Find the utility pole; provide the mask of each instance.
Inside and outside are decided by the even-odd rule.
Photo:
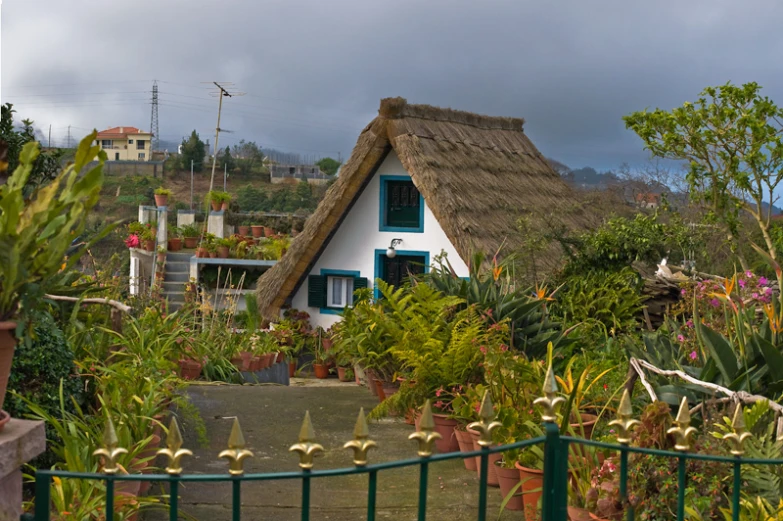
[[[150,131],[153,135],[153,138],[151,142],[151,151],[160,150],[160,143],[158,115],[158,87],[157,80],[154,80],[152,90]]]
[[[51,148],[51,124],[49,125],[48,142],[48,148]]]
[[[214,180],[216,168],[217,158],[219,147],[219,133],[226,130],[221,129],[220,126],[223,96],[231,97],[244,95],[244,93],[235,92],[230,94],[222,85],[217,82],[210,82],[218,88],[219,103],[214,151],[210,183],[210,192],[214,187]],[[226,86],[230,82],[221,82]]]
[[[194,160],[191,160],[190,176],[191,178],[191,190],[190,205],[190,209],[193,210],[194,208]]]
[[[68,128],[67,144],[67,148],[71,148],[71,125],[69,125]]]
[[[226,192],[227,190],[227,165],[228,164],[224,163],[224,182],[223,191]]]

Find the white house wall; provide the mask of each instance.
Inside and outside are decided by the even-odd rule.
[[[379,231],[380,195],[380,175],[409,176],[393,150],[386,158],[338,229],[325,250],[315,264],[310,274],[320,274],[321,269],[359,271],[361,276],[367,278],[371,289],[374,285],[375,267],[375,250],[388,248],[393,237],[404,240],[396,249],[403,251],[426,251],[430,253],[430,261],[434,262],[434,257],[444,251],[458,276],[469,276],[468,268],[457,252],[425,202],[424,203],[424,222],[423,233],[395,232],[387,232]],[[308,283],[306,278],[292,299],[292,306],[297,309],[307,311],[311,317],[311,323],[315,326],[328,327],[340,319],[339,315],[320,313],[318,308],[307,307]]]

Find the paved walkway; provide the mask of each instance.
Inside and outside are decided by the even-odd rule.
[[[298,455],[287,452],[290,445],[295,443],[305,410],[310,410],[317,440],[327,451],[316,460],[316,470],[352,466],[351,452],[341,448],[350,439],[359,407],[369,411],[378,401],[365,389],[352,384],[337,384],[331,379],[326,384],[305,385],[298,381],[293,386],[192,386],[189,391],[193,403],[199,410],[206,424],[209,447],[198,447],[192,421],[184,417],[185,446],[194,450],[194,457],[183,460],[186,473],[227,473],[227,462],[216,457],[225,448],[234,416],[240,418],[248,449],[254,452],[255,457],[246,461],[245,472],[278,472],[298,470]],[[466,471],[460,459],[430,465],[427,519],[431,520],[466,521],[476,519],[478,482],[475,472]],[[361,520],[366,518],[367,484],[366,474],[313,479],[311,496],[311,520]],[[242,490],[242,520],[300,520],[301,483],[297,480],[280,481],[244,482]],[[413,520],[417,517],[418,467],[410,467],[379,472],[377,499],[377,519]],[[229,483],[203,484],[192,483],[182,487],[181,510],[201,521],[230,521],[231,496]],[[370,452],[370,462],[390,461],[415,457],[416,443],[407,439],[414,428],[398,420],[385,420],[370,423],[371,438],[377,441],[380,447]],[[490,489],[487,517],[491,521],[498,518],[500,495],[497,489]],[[149,512],[146,516],[147,521],[168,519],[166,514]],[[504,512],[503,518],[521,519],[521,513]]]

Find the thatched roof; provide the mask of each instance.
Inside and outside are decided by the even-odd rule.
[[[485,116],[424,105],[411,105],[400,97],[381,100],[379,115],[363,130],[349,159],[341,169],[339,177],[281,260],[261,277],[258,284],[260,310],[267,317],[274,317],[298,288],[363,189],[390,151],[394,150],[406,170],[462,259],[468,263],[474,251],[480,250],[493,255],[502,244],[505,251],[516,251],[525,244],[516,219],[527,214],[534,226],[540,219],[556,214],[559,222],[570,228],[577,227],[583,213],[572,191],[553,169],[524,133],[522,119]],[[543,266],[551,266],[557,251],[540,254]]]

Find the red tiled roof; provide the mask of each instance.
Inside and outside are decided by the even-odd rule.
[[[114,127],[98,132],[97,137],[101,139],[123,138],[129,135],[143,134],[147,134],[152,135],[151,133],[145,132],[135,127]]]

